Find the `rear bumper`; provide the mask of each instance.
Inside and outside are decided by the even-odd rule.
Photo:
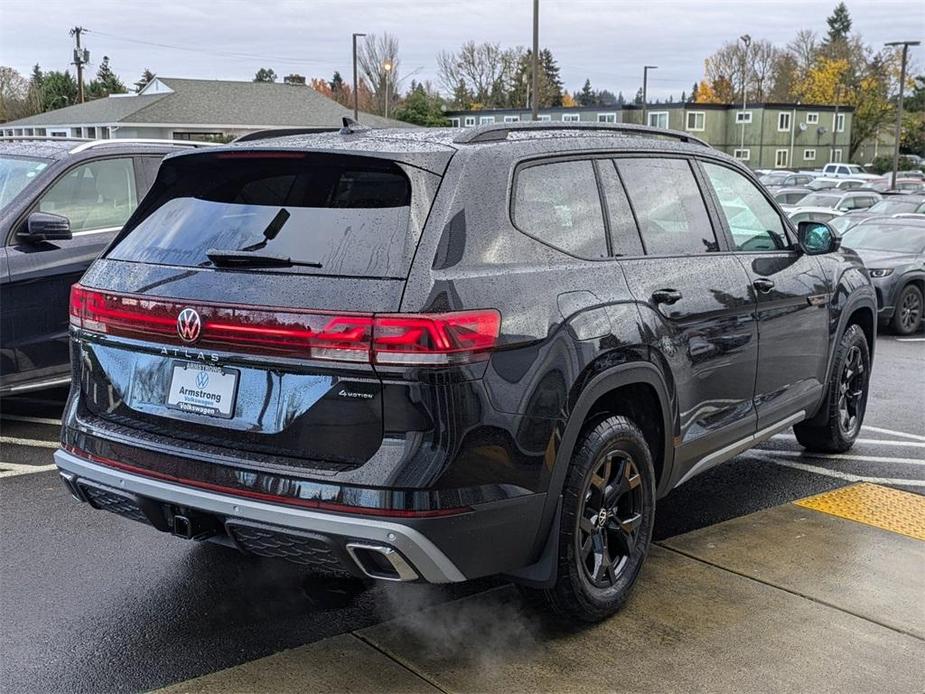
[[[457,516],[394,520],[348,514],[316,511],[205,490],[128,472],[89,461],[65,450],[57,450],[54,458],[68,487],[77,499],[180,536],[229,542],[248,552],[389,580],[423,580],[433,583],[458,582],[481,576],[508,571],[529,563],[546,495],[538,494],[479,506]],[[178,531],[179,518],[190,527]]]

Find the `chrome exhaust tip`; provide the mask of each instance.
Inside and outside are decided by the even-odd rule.
[[[358,543],[347,543],[346,548],[351,557],[360,568],[364,574],[374,579],[403,582],[417,580],[418,574],[397,550],[389,546]]]

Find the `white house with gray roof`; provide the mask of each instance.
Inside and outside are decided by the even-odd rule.
[[[136,94],[114,95],[0,124],[0,136],[48,136],[106,138],[142,138],[206,140],[234,137],[258,130],[274,128],[332,128],[341,126],[343,117],[352,117],[352,111],[305,85],[157,77]],[[407,124],[360,112],[359,119],[362,124],[400,126]]]

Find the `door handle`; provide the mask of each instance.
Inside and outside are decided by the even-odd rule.
[[[775,286],[774,282],[766,278],[760,278],[753,281],[753,286],[759,291],[763,293],[767,293],[771,291]]]
[[[673,289],[660,289],[653,292],[651,296],[652,301],[656,304],[666,304],[670,305],[675,303],[682,298],[682,294],[680,291]]]

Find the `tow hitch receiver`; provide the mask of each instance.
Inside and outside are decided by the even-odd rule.
[[[184,539],[203,540],[216,535],[222,526],[213,516],[183,509],[176,509],[172,515],[170,527],[173,535]]]

